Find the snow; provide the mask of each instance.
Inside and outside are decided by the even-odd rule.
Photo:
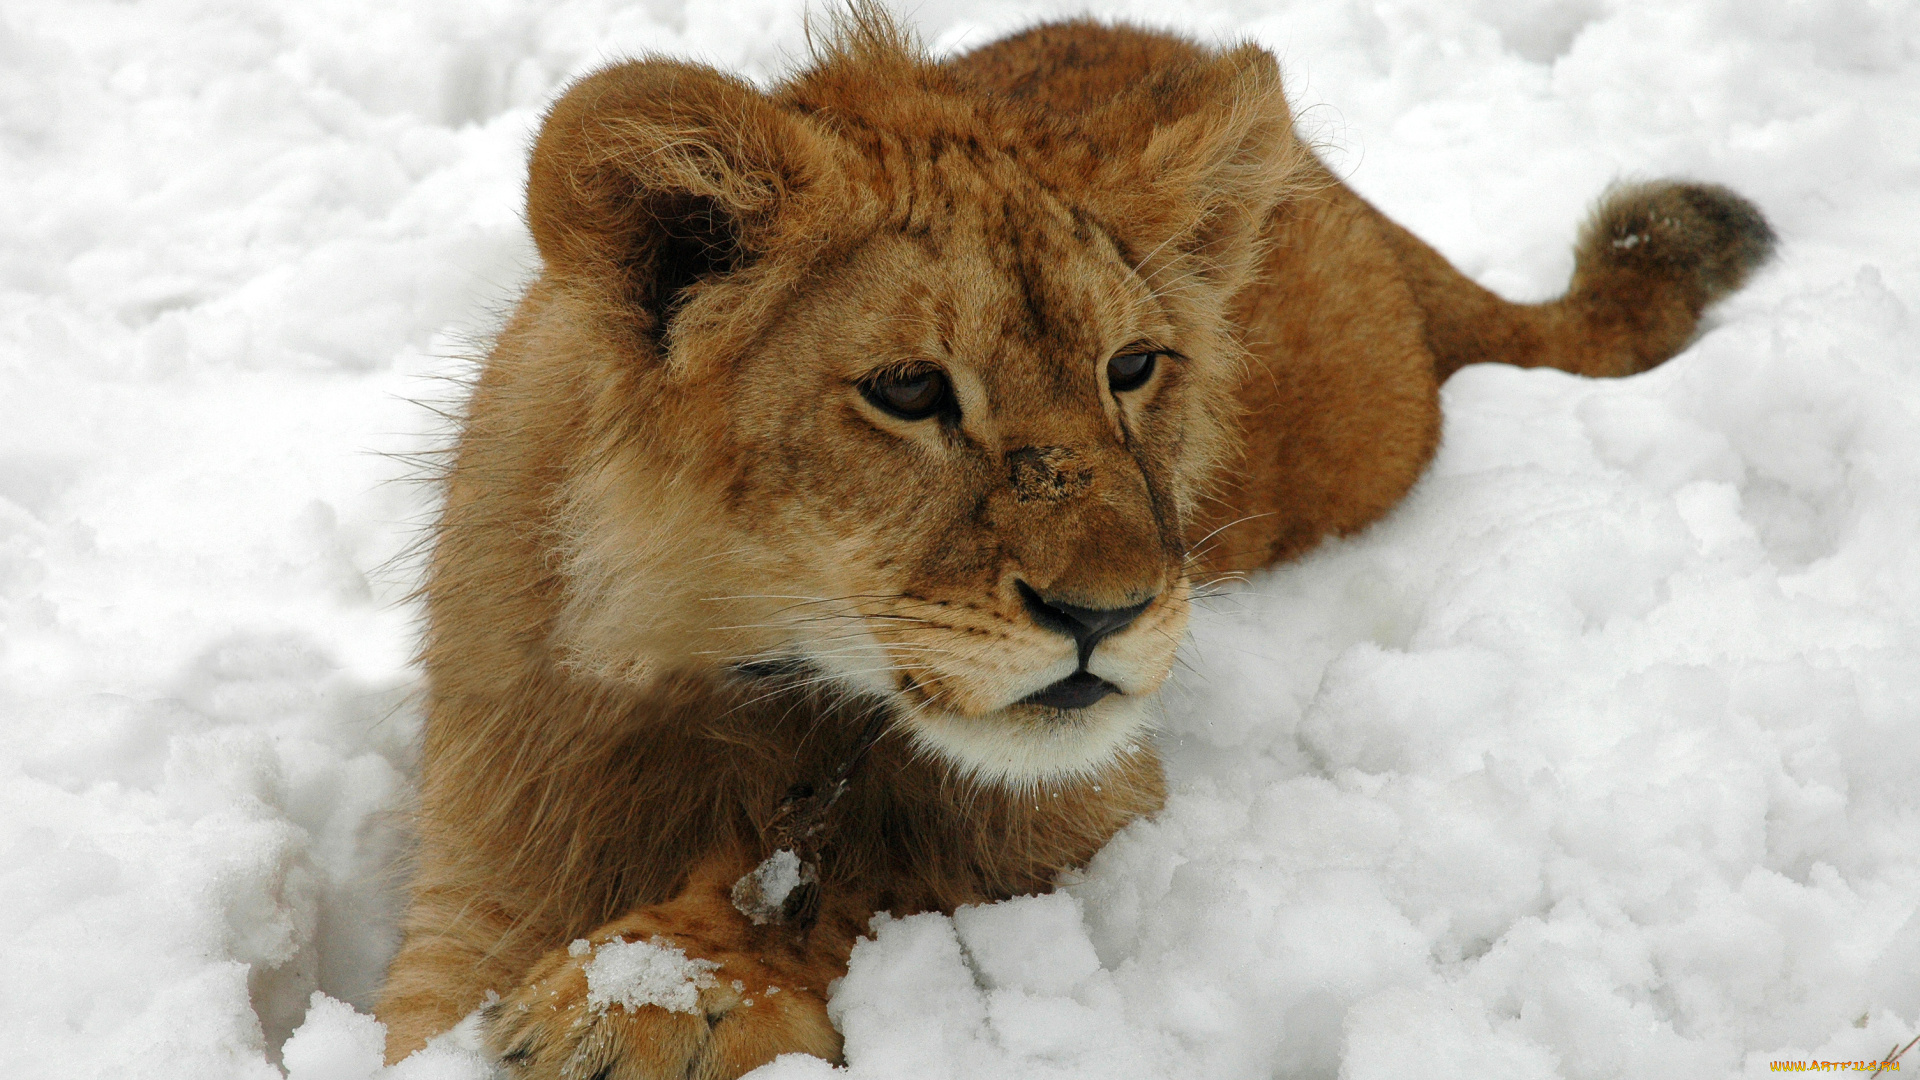
[[[712,973],[722,965],[709,959],[689,958],[685,952],[658,935],[646,941],[609,940],[595,947],[583,938],[572,942],[568,951],[573,958],[590,957],[585,966],[589,1005],[602,1009],[618,1004],[629,1010],[652,1004],[674,1012],[699,1013],[699,991],[716,984]]]
[[[1920,1024],[1920,100],[1920,8],[1903,0],[1126,0],[1102,12],[1267,44],[1282,58],[1304,127],[1356,187],[1491,287],[1528,299],[1564,284],[1576,219],[1609,180],[1673,174],[1729,184],[1764,206],[1784,238],[1781,255],[1681,358],[1629,381],[1470,367],[1447,386],[1445,446],[1428,479],[1380,527],[1208,600],[1164,707],[1171,803],[1123,833],[1059,895],[879,922],[831,997],[853,1077],[1728,1077],[1766,1074],[1772,1061],[1878,1059]],[[517,209],[524,150],[542,104],[566,79],[614,56],[660,50],[767,77],[804,52],[799,2],[339,0],[13,0],[0,11],[0,769],[0,1019],[10,1076],[470,1080],[487,1074],[471,1023],[385,1073],[370,1007],[396,936],[416,714],[409,590],[432,493],[408,481],[444,432],[428,404],[447,401],[533,262]],[[929,0],[911,9],[928,40],[958,48],[1079,3]],[[827,1077],[824,1062],[787,1056],[760,1078]]]
[[[730,897],[736,909],[755,925],[763,925],[782,920],[785,904],[795,889],[815,881],[816,877],[812,867],[803,864],[798,854],[791,849],[780,848],[735,882],[730,891]]]

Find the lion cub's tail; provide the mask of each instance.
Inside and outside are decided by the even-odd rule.
[[[1720,185],[1655,181],[1610,188],[1579,235],[1572,285],[1561,299],[1541,304],[1508,303],[1463,276],[1428,246],[1390,221],[1385,231],[1427,320],[1427,337],[1441,380],[1465,364],[1488,361],[1524,366],[1549,366],[1588,376],[1622,376],[1647,370],[1679,352],[1693,337],[1703,309],[1740,287],[1772,253],[1777,237],[1757,207]]]

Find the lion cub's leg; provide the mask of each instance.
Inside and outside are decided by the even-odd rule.
[[[553,1080],[594,1077],[609,1080],[729,1080],[790,1051],[838,1060],[842,1041],[826,1015],[826,986],[845,969],[843,949],[810,949],[783,926],[754,927],[733,906],[728,889],[752,861],[718,857],[703,864],[679,898],[640,909],[595,931],[584,942],[551,952],[534,966],[521,986],[485,1012],[488,1042],[514,1078]]]
[[[450,1029],[480,1005],[487,987],[509,987],[533,962],[539,951],[513,947],[512,920],[466,893],[422,887],[409,907],[405,939],[391,964],[376,1015],[387,1027],[387,1060],[390,1065],[421,1048],[432,1037]]]

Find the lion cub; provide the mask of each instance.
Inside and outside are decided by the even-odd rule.
[[[926,58],[879,15],[849,17],[809,67],[766,92],[707,67],[661,59],[619,64],[576,83],[549,113],[531,157],[527,215],[543,263],[472,390],[426,582],[428,703],[413,900],[380,1007],[395,1060],[484,1003],[487,1039],[516,1077],[733,1077],[788,1051],[838,1056],[825,993],[876,910],[906,914],[1042,891],[1164,797],[1149,704],[1172,666],[1196,577],[1269,565],[1372,522],[1403,496],[1436,449],[1439,383],[1465,363],[1493,361],[1612,377],[1652,368],[1687,343],[1703,308],[1739,285],[1771,250],[1773,234],[1753,206],[1720,187],[1661,182],[1616,190],[1582,233],[1571,289],[1551,304],[1512,305],[1481,289],[1338,182],[1297,138],[1274,58],[1253,45],[1217,50],[1158,33],[1081,21],[1044,26],[940,63]]]

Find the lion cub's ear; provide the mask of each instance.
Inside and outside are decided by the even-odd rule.
[[[1087,128],[1114,149],[1115,178],[1103,185],[1112,220],[1132,223],[1143,252],[1159,248],[1171,257],[1190,256],[1197,272],[1230,289],[1238,287],[1255,265],[1255,243],[1269,214],[1280,203],[1314,186],[1317,171],[1312,154],[1297,138],[1275,58],[1255,45],[1244,45],[1222,53],[1206,55],[1158,70],[1088,118]]]
[[[782,235],[809,231],[786,220],[793,204],[834,169],[834,152],[827,138],[800,118],[781,111],[750,84],[704,67],[662,59],[611,66],[576,83],[548,114],[533,151],[527,191],[529,224],[549,276],[569,284],[617,291],[616,301],[640,332],[658,339],[694,285],[745,269],[781,242]]]

